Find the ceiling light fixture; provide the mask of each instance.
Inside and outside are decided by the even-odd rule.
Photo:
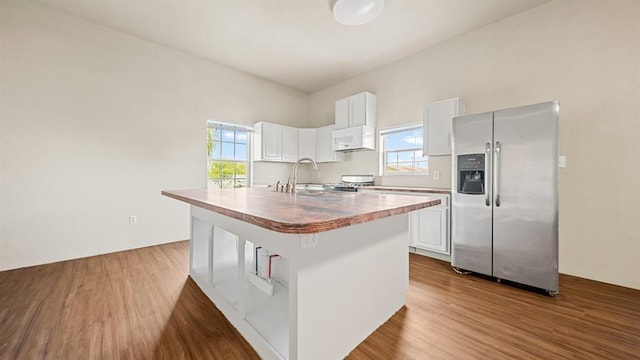
[[[361,25],[370,22],[380,15],[384,6],[384,0],[335,0],[332,9],[333,15],[338,22],[344,25],[354,26],[355,25]]]

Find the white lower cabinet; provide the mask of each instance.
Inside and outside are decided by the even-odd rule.
[[[446,255],[450,255],[450,226],[449,203],[450,196],[445,194],[424,194],[427,196],[441,199],[441,204],[410,213],[410,245],[417,248]]]
[[[369,191],[374,191],[377,193],[386,193],[400,195],[422,196],[441,199],[441,204],[436,206],[426,208],[409,213],[409,233],[410,241],[409,246],[422,251],[416,251],[417,253],[438,258],[442,260],[447,260],[451,252],[450,237],[450,194],[416,192],[384,190],[373,190],[361,189],[360,192]],[[433,253],[440,254],[435,256]]]

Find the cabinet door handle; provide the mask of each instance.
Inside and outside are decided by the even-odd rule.
[[[491,176],[489,169],[490,168],[489,164],[491,157],[491,143],[487,142],[485,145],[485,158],[484,171],[485,177],[484,181],[485,201],[485,206],[491,206],[490,192]]]
[[[501,145],[499,141],[496,141],[495,149],[494,170],[494,182],[495,202],[495,206],[498,207],[500,206],[500,183],[499,178],[500,174],[501,152]]]

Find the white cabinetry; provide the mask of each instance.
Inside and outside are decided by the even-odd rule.
[[[333,124],[316,129],[316,155],[317,157],[316,162],[333,162],[344,161],[345,156],[344,153],[334,151],[332,144],[332,133],[334,128]]]
[[[362,92],[336,101],[335,106],[335,130],[338,130],[358,126],[376,127],[376,95],[368,92]]]
[[[453,117],[464,115],[465,108],[461,98],[455,98],[449,99],[427,104],[424,111],[424,154],[429,156],[438,155],[447,155],[451,154],[451,126]]]
[[[293,162],[297,161],[298,157],[298,129],[282,125],[264,122],[254,123],[254,161],[270,161]]]
[[[441,204],[436,206],[423,209],[410,213],[410,245],[421,249],[446,255],[450,255],[450,240],[449,195],[435,194],[428,194],[428,196],[441,199]]]
[[[375,128],[364,126],[357,126],[339,130],[334,130],[332,134],[332,144],[333,150],[338,151],[375,150]]]
[[[348,128],[349,126],[350,113],[349,108],[349,98],[344,98],[336,101],[335,104],[335,129],[339,129]]]
[[[282,151],[281,145],[282,143],[282,133],[279,125],[275,124],[261,122],[254,125],[254,160],[259,161],[281,161]]]
[[[253,148],[255,161],[264,161],[287,162],[295,163],[299,158],[306,157],[312,158],[317,162],[336,162],[344,160],[344,154],[333,150],[332,133],[335,125],[330,125],[319,128],[297,128],[264,122],[254,123],[254,143]]]
[[[285,126],[281,126],[282,138],[282,161],[287,162],[295,162],[299,159],[298,152],[298,129],[296,128]]]
[[[409,213],[409,235],[410,239],[409,246],[416,249],[416,253],[448,261],[451,250],[450,239],[450,195],[446,194],[406,191],[380,190],[360,188],[358,192],[369,192],[384,193],[400,195],[422,196],[440,199],[441,204]]]
[[[298,158],[308,157],[312,159],[317,162],[318,161],[317,156],[316,143],[317,145],[317,129],[313,128],[302,128],[298,130]]]

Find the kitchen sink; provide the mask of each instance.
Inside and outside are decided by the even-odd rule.
[[[296,186],[296,194],[303,196],[326,197],[330,198],[334,198],[340,195],[348,194],[350,192],[334,190],[332,187],[330,187],[320,184],[304,184]]]
[[[322,184],[300,184],[296,186],[296,192],[297,194],[306,195],[320,195],[327,192],[329,190]]]
[[[323,184],[300,184],[296,186],[296,191],[299,192],[322,192],[327,190]]]

